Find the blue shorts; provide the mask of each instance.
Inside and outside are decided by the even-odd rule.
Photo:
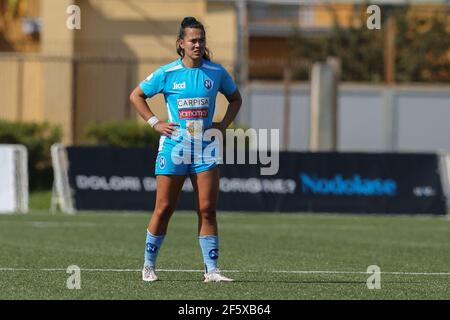
[[[204,143],[195,147],[194,147],[193,143],[187,143],[183,145],[175,143],[174,141],[168,138],[162,137],[160,141],[160,145],[156,161],[155,170],[155,175],[181,175],[185,176],[190,174],[194,174],[210,170],[218,166],[221,162],[221,157],[217,154],[217,149],[211,148],[212,145]]]

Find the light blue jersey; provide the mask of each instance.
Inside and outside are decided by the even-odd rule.
[[[218,164],[210,161],[203,166],[199,165],[173,164],[169,158],[173,158],[172,149],[184,139],[196,139],[198,133],[202,134],[205,129],[211,127],[214,115],[216,98],[218,91],[227,96],[234,93],[237,88],[230,75],[222,66],[203,59],[201,66],[196,68],[188,68],[183,65],[182,61],[179,59],[167,65],[160,67],[145,80],[141,82],[140,87],[144,93],[149,98],[159,93],[163,93],[168,111],[168,121],[179,124],[179,130],[169,138],[164,136],[161,137],[156,168],[156,174],[171,174],[184,175],[208,170]]]

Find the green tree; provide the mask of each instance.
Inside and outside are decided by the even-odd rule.
[[[406,6],[393,8],[382,8],[382,24],[390,14],[395,17],[397,29],[396,36],[396,82],[450,82],[450,27],[449,10],[446,6],[440,11],[428,16],[424,15],[420,16],[412,11],[413,7]],[[386,34],[384,24],[381,30],[369,30],[366,26],[367,15],[365,11],[366,6],[361,6],[355,10],[359,13],[350,27],[344,28],[339,24],[335,12],[331,12],[334,18],[334,28],[329,32],[316,36],[307,36],[298,31],[290,40],[291,53],[293,58],[307,60],[311,64],[316,61],[323,61],[329,56],[338,57],[341,61],[342,67],[341,80],[348,81],[382,82],[384,78],[384,38]],[[308,80],[310,69],[296,70],[295,79]]]
[[[436,12],[429,18],[421,17],[414,13],[404,14],[398,11],[396,15],[397,27],[397,39],[396,44],[397,48],[396,65],[396,80],[400,82],[450,82],[450,27],[449,10],[442,9],[444,11]]]

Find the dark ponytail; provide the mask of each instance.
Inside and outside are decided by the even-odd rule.
[[[178,41],[184,39],[185,33],[185,28],[194,28],[201,29],[206,37],[206,34],[205,29],[202,23],[198,21],[195,17],[185,17],[181,23],[176,44],[176,50],[179,56],[182,58],[184,57],[184,49],[181,48]],[[211,55],[209,49],[205,47],[205,51],[202,58],[209,61],[211,60]]]

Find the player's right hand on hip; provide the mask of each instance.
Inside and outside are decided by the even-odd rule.
[[[155,130],[165,136],[169,137],[176,131],[179,126],[179,124],[173,122],[169,123],[165,122],[158,122],[154,127]]]

